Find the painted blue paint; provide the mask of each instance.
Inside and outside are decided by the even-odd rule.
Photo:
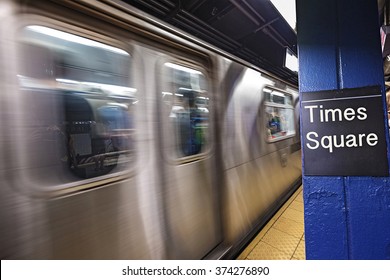
[[[299,83],[301,95],[305,92],[380,85],[384,97],[383,68],[380,45],[377,5],[376,0],[355,0],[352,5],[350,0],[297,0],[297,19],[299,63]],[[306,259],[390,259],[390,178],[360,177],[315,177],[303,176],[304,191]],[[388,132],[386,138],[389,147]],[[385,98],[382,103],[385,109]],[[303,146],[306,141],[302,140]]]
[[[349,189],[347,193],[347,197],[349,213],[349,221],[350,235],[349,239],[351,255],[351,259],[390,259],[390,178],[356,178],[350,177],[346,179],[346,184]]]
[[[304,32],[299,33],[300,23],[300,15],[297,16],[298,31],[300,43],[298,48],[300,69],[299,78],[299,84],[304,86],[304,91],[315,91],[320,88],[324,90],[327,89],[333,89],[337,87],[337,80],[331,79],[325,79],[322,77],[331,77],[336,71],[336,63],[335,65],[336,54],[335,43],[337,39],[336,33],[335,16],[332,12],[336,7],[334,1],[322,1],[318,3],[318,9],[323,11],[326,16],[323,20],[318,20],[316,14],[311,12],[311,9],[309,5],[303,5],[299,6],[299,0],[297,3],[297,12],[301,12],[301,14],[305,15],[305,22],[310,22]],[[308,75],[301,75],[302,71],[305,72],[307,71]],[[305,68],[309,65],[310,69]],[[321,33],[317,31],[322,30]],[[301,53],[305,55],[300,55]]]
[[[383,84],[383,66],[382,57],[380,49],[380,29],[376,1],[368,0],[370,1],[359,0],[360,4],[354,1],[353,5],[348,1],[339,1],[338,8],[340,16],[339,21],[339,40],[340,58],[343,76],[342,75],[343,88],[360,87],[376,84]],[[361,16],[363,16],[362,20],[355,20]]]
[[[345,203],[343,193],[343,178],[339,177],[314,177],[304,176],[304,201],[305,223],[305,231],[306,259],[348,259],[348,254],[347,233],[345,223]]]

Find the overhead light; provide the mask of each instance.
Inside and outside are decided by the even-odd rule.
[[[177,64],[169,63],[165,63],[164,65],[171,68],[182,71],[187,72],[193,74],[197,74],[201,75],[203,74],[199,71],[183,66]]]
[[[128,53],[118,48],[117,48],[101,43],[85,38],[68,33],[64,32],[54,29],[42,26],[31,25],[33,26],[28,26],[27,29],[43,34],[64,40],[81,44],[93,47],[97,47],[103,49],[109,50],[109,51],[125,55],[129,55]]]

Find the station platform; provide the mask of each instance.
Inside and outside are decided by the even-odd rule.
[[[304,215],[303,200],[302,185],[297,190],[277,212],[242,252],[238,257],[237,260],[305,260],[304,222]]]

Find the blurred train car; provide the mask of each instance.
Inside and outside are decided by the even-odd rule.
[[[295,88],[262,70],[217,49],[118,1],[4,1],[0,1],[0,80],[0,228],[0,253],[2,259],[190,259],[229,258],[239,251],[243,245],[271,216],[301,182],[301,162],[298,113],[298,96]]]

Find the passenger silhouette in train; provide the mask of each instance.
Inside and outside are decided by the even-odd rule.
[[[271,117],[270,118],[268,124],[268,128],[270,129],[271,135],[277,134],[277,133],[281,131],[281,122],[280,118],[277,114],[273,114],[269,116]]]
[[[183,106],[184,110],[180,113],[177,114],[177,118],[179,125],[179,145],[182,152],[184,156],[188,156],[200,153],[204,142],[204,133],[203,129],[202,124],[205,119],[204,112],[201,111],[196,104],[196,99],[198,95],[197,91],[187,90],[179,90],[178,94],[183,95]]]

